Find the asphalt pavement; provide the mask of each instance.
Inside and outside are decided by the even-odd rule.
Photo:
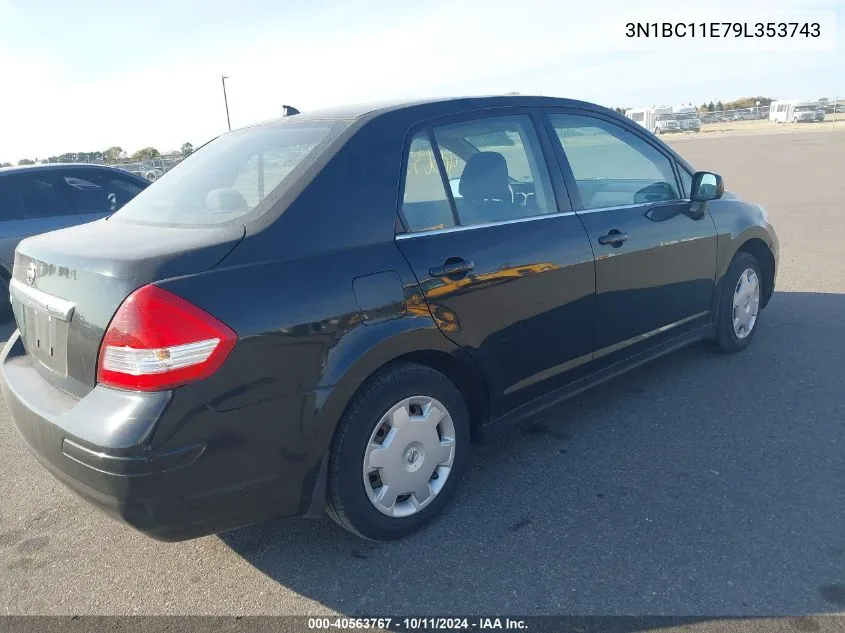
[[[781,240],[781,267],[775,296],[761,318],[755,344],[743,354],[725,356],[699,345],[659,360],[582,395],[534,423],[474,452],[471,467],[451,508],[431,526],[401,542],[375,545],[351,536],[330,521],[283,520],[178,544],[158,543],[111,521],[67,491],[28,455],[13,428],[6,407],[0,403],[0,614],[448,614],[693,615],[703,619],[747,615],[803,615],[845,613],[845,246],[845,132],[684,138],[669,141],[698,168],[721,172],[729,189],[768,208]]]

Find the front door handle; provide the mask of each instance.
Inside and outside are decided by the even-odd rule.
[[[447,262],[440,266],[430,268],[429,273],[431,277],[450,277],[463,275],[474,269],[474,263],[468,260],[458,259],[457,260],[450,258]]]
[[[614,247],[619,247],[628,239],[628,235],[616,229],[613,229],[607,234],[598,238],[598,242],[603,245],[610,245]]]

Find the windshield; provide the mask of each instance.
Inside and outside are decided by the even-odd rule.
[[[112,216],[117,220],[185,226],[217,225],[239,219],[255,210],[273,190],[290,185],[342,130],[348,127],[350,121],[303,121],[253,127],[222,135],[190,155]]]
[[[818,109],[818,106],[812,106],[807,105],[803,106],[796,106],[795,111],[803,112],[810,111],[814,111]]]
[[[685,114],[680,114],[676,115],[678,119],[685,120],[697,118],[697,115],[693,113],[683,113]]]
[[[674,120],[674,116],[669,114],[662,114],[657,116],[657,120],[662,121],[669,121]]]

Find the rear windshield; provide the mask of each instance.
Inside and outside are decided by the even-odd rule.
[[[248,128],[220,136],[186,158],[111,217],[124,221],[189,226],[217,225],[241,220],[254,212],[260,215],[263,211],[261,204],[271,192],[289,187],[351,122],[347,121],[294,121]]]

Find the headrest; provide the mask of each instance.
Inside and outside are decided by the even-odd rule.
[[[467,162],[462,173],[459,185],[459,192],[462,197],[473,201],[490,200],[511,201],[507,163],[503,155],[497,152],[480,152],[471,156]]]

